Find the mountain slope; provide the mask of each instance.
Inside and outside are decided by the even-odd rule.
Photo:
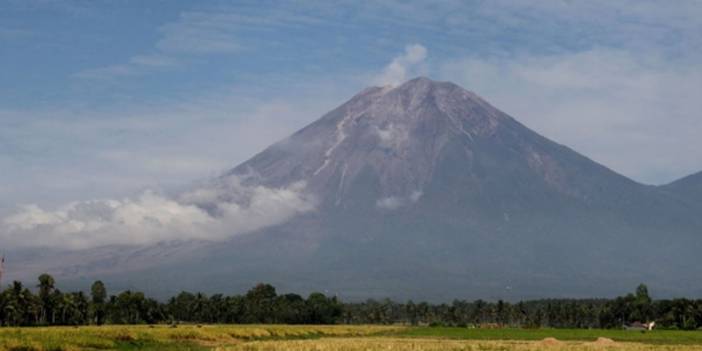
[[[698,172],[671,183],[662,187],[667,191],[682,196],[686,198],[697,200],[702,199],[702,172]]]
[[[687,270],[694,265],[693,255],[700,242],[695,237],[699,222],[691,211],[660,190],[634,182],[563,146],[545,139],[469,92],[453,84],[418,78],[395,88],[369,88],[289,138],[274,145],[227,173],[252,183],[280,188],[299,181],[320,200],[317,211],[280,226],[237,238],[207,254],[207,265],[221,267],[220,275],[232,275],[247,280],[271,280],[280,285],[298,290],[329,289],[355,298],[390,296],[441,299],[463,296],[543,296],[545,291],[560,296],[607,294],[625,290],[640,281],[657,283],[667,291],[688,288],[683,281],[675,282],[674,272]]]
[[[688,176],[666,185],[660,187],[660,189],[676,199],[698,216],[702,211],[702,171]]]
[[[370,87],[313,123],[226,173],[209,186],[216,187],[232,178],[253,187],[286,188],[294,186],[316,200],[314,209],[284,223],[209,245],[199,243],[180,260],[145,263],[142,270],[109,274],[111,282],[128,286],[147,284],[165,295],[180,289],[238,292],[259,281],[268,281],[284,290],[306,291],[319,290],[337,293],[346,298],[389,297],[440,300],[456,298],[507,298],[615,295],[644,281],[662,294],[700,294],[702,286],[690,278],[702,272],[697,262],[702,222],[694,209],[669,189],[642,185],[618,174],[568,148],[540,136],[469,91],[451,83],[418,78],[397,87]]]

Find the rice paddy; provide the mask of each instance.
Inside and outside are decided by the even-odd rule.
[[[388,326],[344,326],[236,325],[180,325],[176,326],[160,325],[131,326],[0,328],[0,351],[69,351],[92,350],[191,350],[271,351],[275,350],[316,351],[423,350],[429,351],[454,350],[476,351],[507,350],[525,351],[540,350],[568,351],[589,350],[628,350],[635,351],[658,350],[702,350],[702,331],[674,331],[632,332],[620,330],[526,329],[483,329]]]

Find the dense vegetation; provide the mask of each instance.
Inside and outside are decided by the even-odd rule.
[[[147,297],[141,292],[126,291],[108,297],[105,285],[100,281],[93,283],[89,296],[81,291],[64,293],[55,288],[55,281],[50,275],[44,274],[39,277],[36,294],[16,281],[0,294],[0,323],[6,326],[116,324],[139,324],[172,323],[178,321],[204,323],[270,323],[293,324],[333,324],[337,322],[343,307],[335,298],[329,298],[319,293],[310,294],[307,299],[295,294],[278,295],[274,287],[266,284],[259,284],[242,296],[207,295],[200,293],[195,294],[183,292],[163,303]]]
[[[62,292],[56,288],[53,277],[43,273],[34,292],[17,281],[0,294],[0,324],[7,326],[68,325],[135,324],[175,323],[182,322],[210,324],[215,323],[297,324],[391,324],[500,327],[605,328],[617,328],[634,321],[656,321],[659,327],[690,330],[702,327],[702,300],[677,299],[652,301],[645,285],[639,286],[635,293],[613,299],[570,299],[525,301],[517,303],[476,301],[470,302],[456,300],[449,304],[436,304],[407,302],[399,303],[387,299],[380,301],[370,300],[360,303],[343,303],[335,297],[328,297],[320,293],[312,293],[306,298],[296,294],[277,294],[275,288],[267,284],[259,284],[244,295],[226,296],[219,294],[208,296],[204,294],[183,292],[165,302],[161,302],[147,297],[141,292],[125,291],[109,297],[105,285],[99,281],[93,283],[89,295],[82,292]]]
[[[489,302],[479,300],[471,302],[455,300],[450,304],[434,304],[409,302],[402,304],[387,300],[344,304],[344,310],[340,323],[377,323],[384,324],[400,322],[414,325],[421,324],[451,326],[515,327],[532,328],[620,328],[625,325],[637,321],[656,321],[658,327],[689,330],[702,328],[702,300],[677,299],[653,301],[649,296],[647,287],[642,284],[637,288],[635,293],[613,299],[553,299],[526,301],[511,303],[503,301]]]

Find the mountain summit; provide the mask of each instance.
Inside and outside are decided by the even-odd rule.
[[[562,200],[572,200],[587,204],[608,204],[639,196],[642,186],[582,156],[535,133],[471,92],[449,82],[436,82],[426,78],[416,78],[396,87],[374,87],[366,89],[347,102],[285,140],[273,145],[227,174],[242,177],[267,186],[280,187],[301,181],[306,182],[308,190],[320,197],[324,207],[352,206],[354,194],[372,191],[381,205],[383,199],[404,199],[403,203],[415,202],[435,190],[443,201],[451,197],[460,202],[479,196],[490,197],[480,206],[500,206],[503,210],[522,205],[532,208],[540,204],[530,199],[550,194]],[[369,206],[373,199],[365,199],[371,202],[356,205]]]
[[[426,78],[418,78],[407,82],[396,88],[376,87],[366,89],[341,106],[282,142],[276,144],[233,170],[230,174],[245,175],[254,170],[265,185],[279,186],[295,181],[306,180],[311,189],[321,195],[325,201],[341,205],[351,186],[358,177],[370,172],[375,175],[380,183],[379,196],[407,196],[420,191],[431,181],[436,160],[450,143],[461,143],[468,153],[475,138],[487,138],[495,134],[498,129],[509,129],[514,122],[508,117],[491,106],[475,95],[451,83],[434,82]]]
[[[227,292],[242,290],[259,281],[267,281],[284,290],[304,291],[323,290],[351,299],[386,297],[439,300],[474,298],[590,297],[621,294],[642,281],[663,294],[701,294],[702,286],[690,279],[702,273],[697,257],[702,245],[699,229],[702,225],[692,198],[679,196],[672,188],[644,186],[532,131],[475,94],[452,83],[416,78],[396,87],[369,87],[311,124],[232,169],[209,186],[225,188],[228,180],[257,189],[291,189],[304,195],[308,208],[283,222],[212,244],[200,243],[188,249],[169,250],[160,247],[141,250],[129,257],[170,257],[104,278],[125,286],[159,286],[164,294],[182,289]],[[227,201],[238,202],[239,193],[220,191]],[[217,208],[202,202],[197,205],[216,213]],[[153,255],[165,251],[177,254]],[[91,275],[78,269],[85,278]]]

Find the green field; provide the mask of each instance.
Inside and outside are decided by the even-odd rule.
[[[685,331],[659,330],[648,332],[617,330],[587,329],[477,329],[455,328],[437,328],[421,327],[419,328],[410,328],[397,334],[405,337],[428,338],[439,338],[463,340],[513,340],[534,341],[552,337],[564,341],[592,341],[600,337],[604,337],[621,342],[634,342],[650,344],[691,345],[702,345],[702,331]]]
[[[0,350],[25,351],[116,350],[235,350],[254,351],[277,350],[321,351],[414,350],[563,350],[702,350],[702,331],[670,331],[660,330],[646,333],[617,330],[523,329],[482,329],[381,326],[298,326],[276,325],[180,325],[176,327],[160,325],[154,326],[52,327],[40,328],[0,328]]]

